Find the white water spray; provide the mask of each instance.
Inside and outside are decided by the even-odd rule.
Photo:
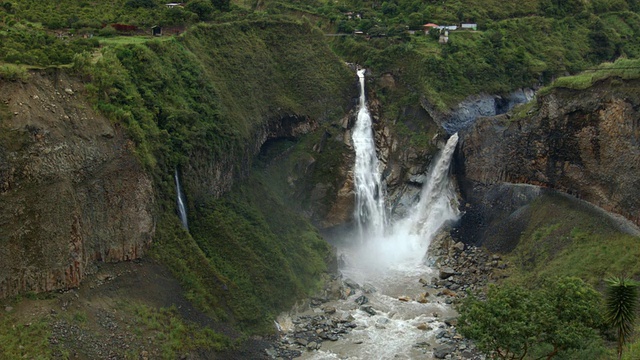
[[[358,71],[361,91],[357,119],[352,136],[356,156],[354,172],[354,183],[356,190],[356,198],[355,217],[358,227],[361,242],[371,237],[378,237],[383,234],[386,221],[384,201],[384,195],[380,178],[379,163],[377,158],[371,118],[366,104],[365,87],[365,69]]]
[[[366,292],[368,303],[377,313],[372,315],[354,306],[354,298],[365,294],[364,290],[358,290],[346,299],[334,302],[339,314],[347,313],[354,317],[357,327],[343,339],[335,342],[323,342],[321,350],[303,353],[302,358],[314,360],[345,359],[355,360],[376,359],[432,359],[432,348],[439,343],[436,334],[443,319],[455,315],[453,309],[441,298],[432,294],[425,303],[406,299],[417,299],[425,294],[421,283],[437,274],[436,270],[426,264],[425,256],[432,239],[444,225],[457,219],[459,215],[457,196],[449,175],[449,169],[458,139],[458,134],[452,135],[441,152],[432,162],[418,200],[409,210],[406,217],[386,225],[384,195],[382,191],[371,123],[364,96],[364,71],[359,71],[361,87],[360,108],[353,137],[356,154],[354,173],[357,203],[356,216],[361,241],[352,241],[350,246],[339,249],[346,264],[340,269],[344,276],[360,284],[369,284],[378,291]],[[429,343],[426,350],[415,344]],[[430,324],[426,330],[419,329],[421,325]]]
[[[178,214],[180,218],[182,224],[184,228],[188,230],[188,224],[187,215],[184,197],[180,183],[178,173],[178,169],[176,168],[174,173],[174,177],[176,185],[177,200],[177,204]]]
[[[459,215],[458,206],[458,202],[453,183],[450,180],[449,173],[449,169],[458,140],[458,134],[454,133],[448,140],[443,150],[434,160],[428,174],[427,180],[422,189],[419,202],[415,208],[411,211],[408,221],[412,228],[412,232],[422,236],[430,241],[445,223],[450,222],[457,219]]]
[[[365,281],[367,276],[379,275],[390,269],[401,269],[410,270],[421,266],[432,239],[445,224],[455,221],[459,215],[457,198],[454,187],[449,176],[449,168],[458,140],[458,135],[454,134],[449,139],[441,152],[432,162],[420,195],[419,201],[411,207],[406,217],[397,221],[382,231],[380,236],[374,236],[354,249],[355,253],[351,257],[353,264]]]
[[[361,90],[358,118],[353,133],[353,139],[356,156],[354,171],[356,198],[356,218],[361,242],[357,250],[356,261],[370,270],[377,272],[391,266],[414,266],[423,259],[431,240],[444,224],[457,219],[459,213],[457,209],[458,205],[454,187],[449,176],[449,168],[458,140],[457,133],[451,136],[441,153],[433,160],[421,192],[419,202],[408,212],[408,216],[387,227],[384,198],[380,177],[380,173],[370,115],[366,105],[364,76],[365,70],[358,70]]]

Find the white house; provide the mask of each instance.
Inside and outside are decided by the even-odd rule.
[[[184,3],[169,3],[165,4],[168,8],[183,7],[184,5]]]

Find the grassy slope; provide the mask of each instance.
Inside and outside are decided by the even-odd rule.
[[[207,75],[211,77],[222,98],[223,108],[227,115],[238,119],[255,118],[293,113],[311,116],[318,119],[334,118],[343,115],[342,110],[348,93],[345,80],[351,77],[345,67],[340,66],[338,58],[328,50],[320,32],[307,22],[279,21],[262,20],[253,22],[242,21],[217,25],[200,25],[192,29],[185,39],[185,45],[205,61]],[[322,99],[319,94],[326,94]]]
[[[545,94],[549,92],[554,88],[566,88],[578,90],[583,90],[590,87],[595,83],[610,78],[616,78],[622,80],[630,80],[640,78],[640,59],[620,59],[612,63],[604,63],[594,69],[583,72],[574,76],[563,77],[559,78],[549,86],[540,90],[539,94]]]
[[[565,196],[546,194],[532,204],[528,211],[531,215],[527,228],[521,237],[518,245],[510,255],[510,259],[515,265],[515,273],[509,280],[525,283],[536,283],[538,280],[555,276],[578,276],[594,286],[601,286],[606,277],[625,275],[636,278],[640,276],[640,264],[636,261],[640,255],[639,238],[619,231],[613,222],[592,209]]]

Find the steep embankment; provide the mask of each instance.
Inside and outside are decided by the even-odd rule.
[[[457,160],[462,192],[467,204],[456,236],[461,240],[485,246],[494,251],[510,252],[510,259],[515,265],[515,279],[526,278],[528,282],[536,278],[557,275],[579,276],[597,285],[604,277],[625,272],[629,276],[640,276],[640,268],[636,266],[638,231],[634,225],[640,222],[639,180],[640,160],[640,126],[640,98],[637,91],[639,82],[611,77],[579,90],[558,87],[547,90],[536,101],[508,115],[482,119],[464,134]]]
[[[61,71],[54,74],[36,73],[25,83],[2,83],[2,128],[0,148],[0,173],[2,177],[2,249],[7,255],[0,260],[4,285],[0,297],[27,291],[35,292],[76,287],[93,261],[119,261],[141,257],[153,239],[152,255],[170,268],[185,288],[186,296],[210,315],[252,331],[270,324],[269,316],[316,287],[331,258],[330,248],[301,216],[289,210],[285,203],[265,187],[260,176],[252,174],[252,163],[265,141],[283,138],[294,140],[325,125],[346,113],[355,77],[326,46],[322,34],[306,22],[282,21],[244,21],[217,25],[198,25],[183,37],[104,47],[99,56],[84,54],[75,58],[73,69],[88,83],[86,87]],[[179,169],[188,205],[190,232],[183,231],[175,213],[174,168]]]
[[[83,95],[85,85],[61,72],[34,73],[29,82],[0,82],[0,227],[0,298],[26,292],[41,292],[78,286],[94,261],[117,261],[130,260],[144,255],[154,235],[155,221],[153,214],[155,203],[151,177],[145,172],[132,152],[133,144],[102,115],[96,113]]]
[[[640,171],[640,98],[637,91],[640,82],[636,80],[622,82],[614,79],[609,79],[582,91],[558,88],[539,98],[535,106],[524,119],[513,119],[508,116],[488,118],[481,121],[465,135],[460,154],[463,175],[470,182],[492,184],[505,182],[533,184],[556,189],[573,195],[640,224],[640,180],[637,175]]]

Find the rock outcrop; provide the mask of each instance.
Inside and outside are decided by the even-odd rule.
[[[470,193],[477,184],[523,183],[551,188],[570,194],[640,224],[640,105],[639,80],[623,81],[617,79],[609,79],[596,84],[583,91],[558,88],[538,98],[537,107],[531,110],[524,118],[514,119],[507,115],[483,119],[463,135],[457,159],[458,172],[464,180],[463,192]]]
[[[505,96],[482,94],[469,96],[454,107],[444,112],[436,110],[425,98],[421,98],[421,105],[436,122],[450,134],[463,130],[473,125],[478,118],[503,114],[510,110],[516,105],[529,102],[534,96],[534,90],[529,88],[519,89]]]
[[[83,89],[81,83],[58,72],[48,73],[34,73],[28,83],[0,82],[0,223],[0,298],[26,292],[38,292],[77,287],[95,260],[110,262],[136,259],[143,255],[152,239],[155,227],[153,214],[154,198],[152,182],[134,155],[132,143],[104,117],[97,114],[81,96]]]

